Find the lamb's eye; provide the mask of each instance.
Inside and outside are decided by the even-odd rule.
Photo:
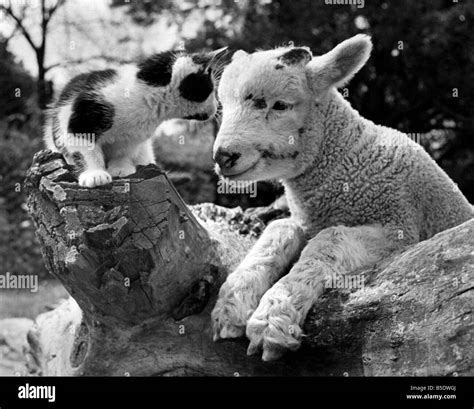
[[[272,109],[277,110],[285,110],[291,107],[291,105],[286,103],[282,101],[276,101],[272,107]]]

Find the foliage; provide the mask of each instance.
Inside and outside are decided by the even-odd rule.
[[[251,51],[260,48],[271,48],[283,44],[308,45],[316,55],[324,53],[341,41],[360,32],[368,33],[373,37],[374,49],[367,65],[351,82],[347,90],[349,100],[361,114],[377,123],[396,128],[415,136],[421,133],[421,142],[455,181],[471,202],[474,202],[474,122],[471,117],[474,99],[474,32],[469,25],[474,16],[474,2],[445,0],[391,1],[366,0],[363,7],[344,5],[327,5],[323,0],[227,1],[204,2],[195,0],[186,2],[194,4],[195,9],[202,9],[203,21],[197,34],[186,40],[187,49],[216,48],[226,45]],[[208,13],[209,4],[214,4],[215,14]],[[436,139],[430,140],[432,135],[436,135]]]
[[[414,135],[421,135],[421,142],[434,158],[459,185],[470,201],[474,203],[474,123],[471,118],[474,95],[474,32],[468,27],[474,16],[474,2],[445,0],[391,1],[365,0],[364,7],[344,5],[327,5],[325,0],[186,0],[182,1],[112,0],[111,7],[129,14],[136,27],[152,27],[162,21],[176,27],[183,40],[187,50],[213,49],[225,46],[253,51],[258,48],[269,48],[284,44],[308,45],[316,55],[326,52],[339,42],[359,32],[371,34],[375,47],[368,64],[353,80],[344,92],[361,114],[377,123],[393,127]],[[41,147],[41,112],[38,108],[37,79],[31,77],[8,50],[6,40],[0,38],[0,266],[15,273],[36,272],[45,273],[35,240],[32,226],[24,209],[24,195],[18,190],[33,153]],[[250,201],[247,195],[215,195],[216,180],[211,168],[197,169],[174,162],[171,170],[194,174],[193,181],[177,186],[189,202],[207,195],[219,203],[231,206],[240,205],[268,204],[276,196],[278,188],[272,185],[259,185],[258,203]],[[134,36],[127,50],[141,48]],[[105,28],[104,38],[115,38],[116,32]],[[61,30],[52,24],[47,36],[53,36]],[[125,51],[123,58],[131,57]]]
[[[26,72],[22,66],[15,61],[13,55],[7,50],[7,42],[0,37],[0,102],[0,120],[4,119],[11,115],[28,113],[31,109],[30,105],[32,96],[35,94],[35,80]]]
[[[8,271],[17,274],[38,274],[44,278],[46,273],[38,244],[35,237],[33,224],[26,212],[22,183],[34,153],[42,147],[40,122],[41,112],[37,107],[37,101],[35,81],[13,57],[7,50],[5,41],[0,41],[0,52],[1,56],[0,65],[0,174],[0,257],[1,275]]]

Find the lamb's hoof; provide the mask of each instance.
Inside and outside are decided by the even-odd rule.
[[[215,328],[214,330],[213,337],[213,341],[215,342],[226,339],[230,339],[239,338],[243,336],[245,331],[245,327],[241,327],[235,326],[228,324],[223,325],[220,329]]]
[[[287,350],[295,351],[300,347],[301,343],[302,331],[299,325],[294,319],[296,311],[290,303],[274,302],[276,303],[265,301],[271,306],[265,313],[265,305],[260,305],[256,311],[247,323],[246,335],[251,340],[246,354],[253,355],[259,353],[262,349],[262,361],[272,361],[281,358]]]
[[[285,354],[286,350],[285,348],[277,344],[273,344],[267,341],[260,342],[260,339],[251,341],[248,347],[247,351],[247,355],[250,356],[254,355],[258,353],[262,350],[262,360],[266,362],[276,360],[280,358]]]
[[[107,171],[99,169],[92,170],[87,170],[79,175],[78,181],[80,186],[83,187],[92,188],[97,186],[101,186],[109,183],[112,181],[112,177]]]
[[[218,300],[211,315],[213,324],[213,340],[217,341],[222,339],[237,338],[244,336],[245,332],[246,316],[242,311],[244,307],[240,305],[233,297],[223,299],[218,299]]]

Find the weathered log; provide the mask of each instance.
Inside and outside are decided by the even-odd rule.
[[[28,202],[47,267],[65,286],[73,298],[56,309],[39,316],[29,335],[28,367],[31,373],[46,375],[213,375],[221,376],[272,375],[425,375],[472,374],[472,303],[474,220],[438,235],[384,261],[368,271],[361,272],[365,280],[363,288],[330,290],[316,303],[306,321],[304,347],[276,362],[264,363],[257,357],[246,357],[246,339],[212,343],[210,315],[220,283],[243,257],[266,222],[282,213],[273,211],[268,218],[253,210],[246,213],[238,209],[227,209],[208,204],[187,207],[164,173],[154,166],[142,168],[126,179],[115,180],[110,186],[93,189],[81,189],[60,155],[43,152],[36,156],[27,177]]]

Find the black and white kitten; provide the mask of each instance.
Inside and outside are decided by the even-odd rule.
[[[79,185],[86,187],[94,187],[109,183],[114,175],[121,177],[134,173],[137,165],[146,165],[155,162],[152,146],[151,138],[158,125],[165,120],[176,118],[207,120],[216,114],[217,104],[214,89],[216,80],[213,71],[216,62],[226,52],[225,48],[210,53],[198,54],[188,54],[182,51],[171,51],[155,54],[135,66],[125,66],[117,70],[111,69],[90,72],[76,76],[65,87],[49,112],[44,134],[46,146],[50,149],[62,153],[67,161],[78,169]]]

